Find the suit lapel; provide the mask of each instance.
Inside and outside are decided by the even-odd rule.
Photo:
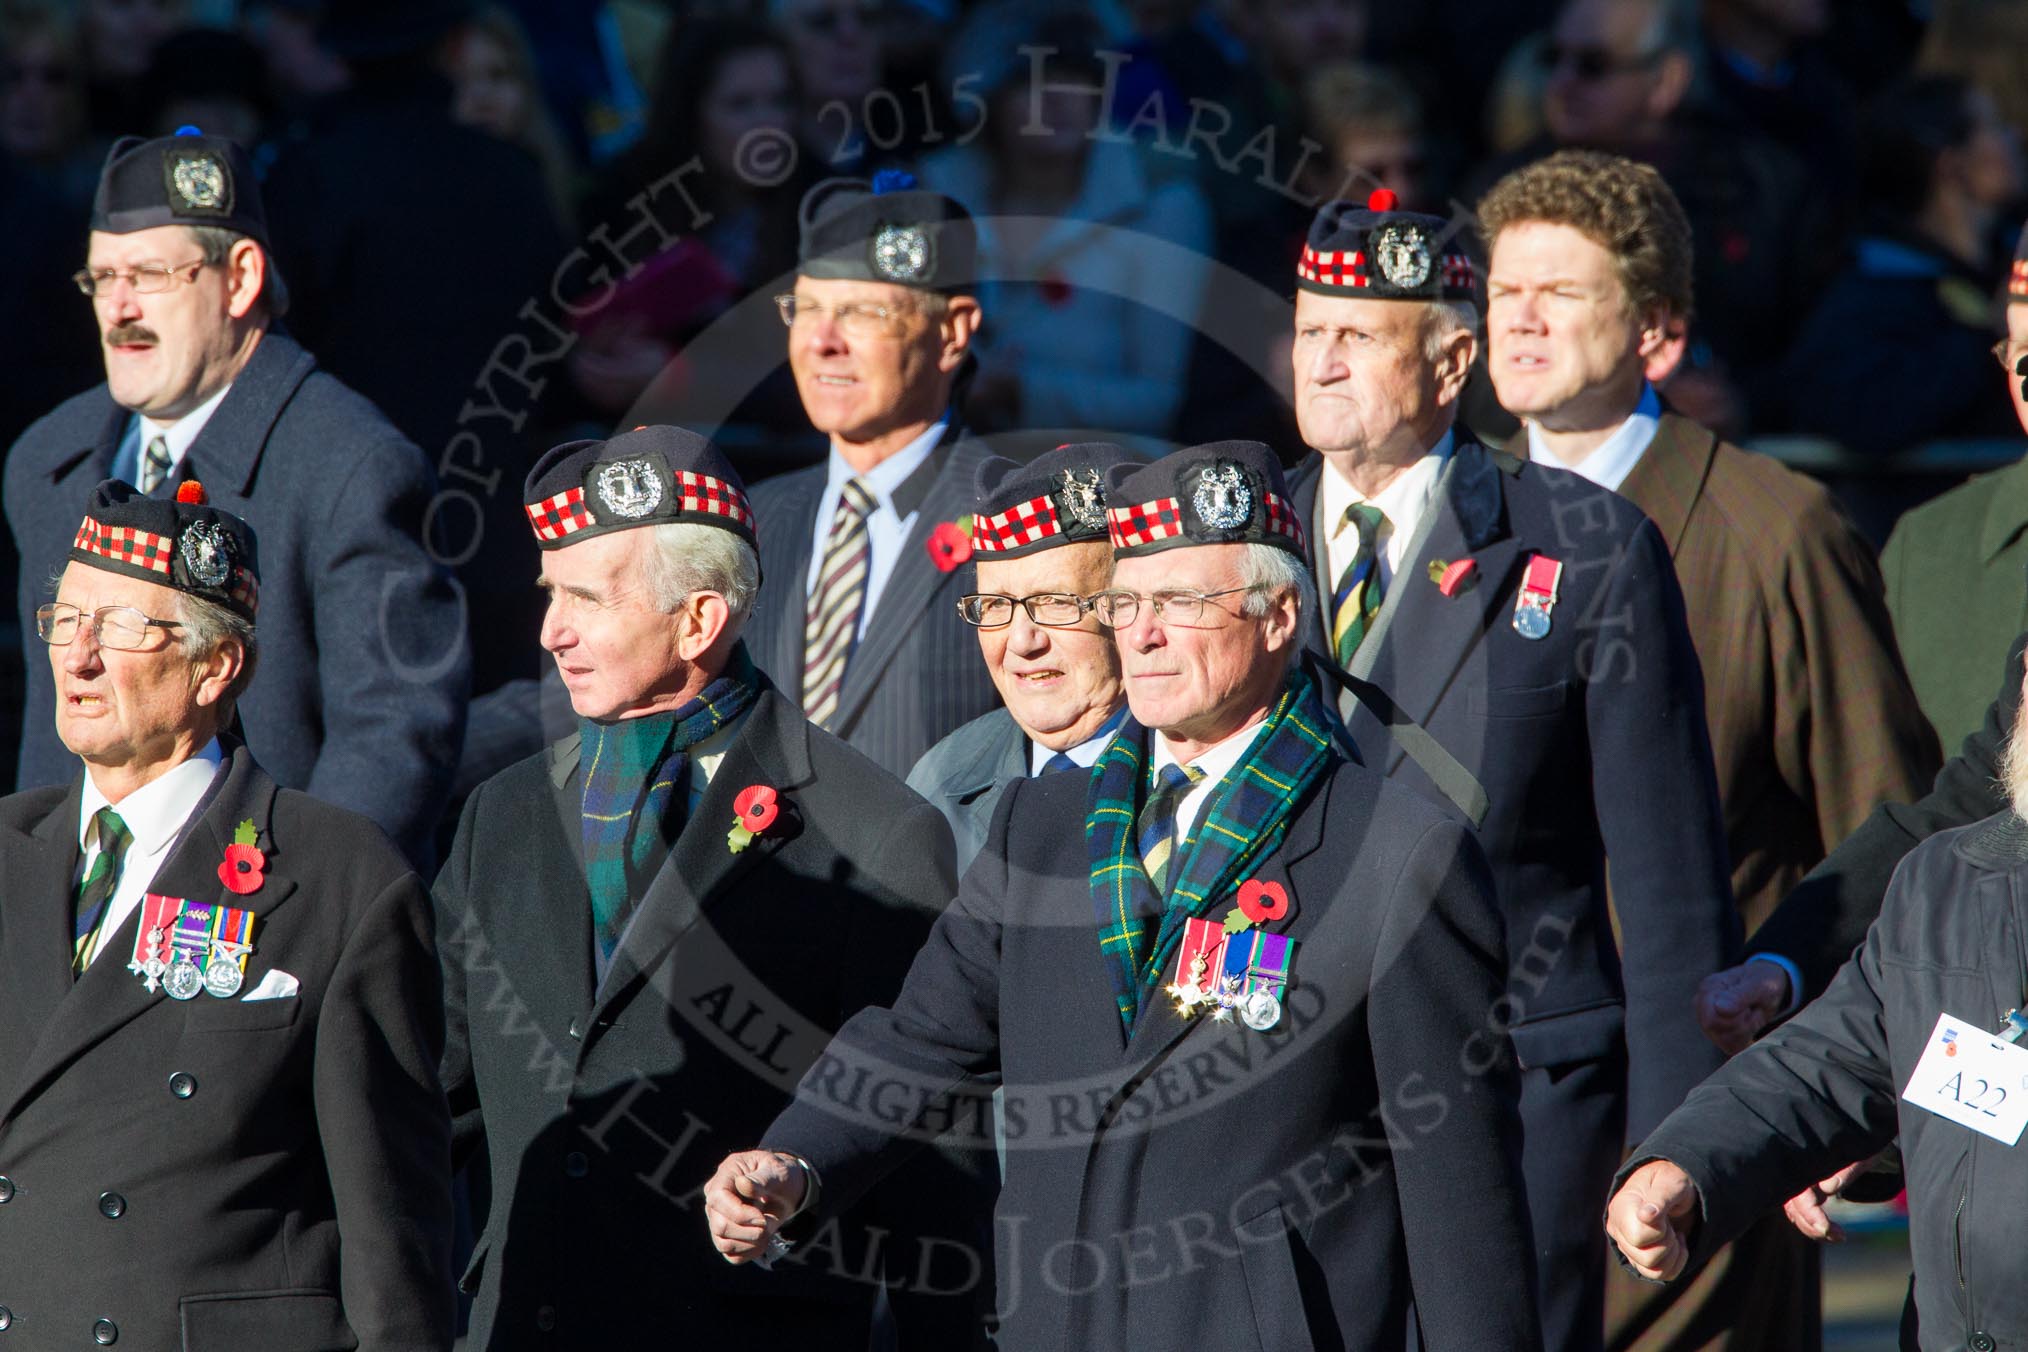
[[[1635,504],[1656,524],[1673,560],[1678,554],[1716,454],[1717,437],[1713,433],[1683,416],[1664,412],[1655,435],[1618,491]]]
[[[291,843],[272,839],[272,808],[276,787],[241,746],[233,751],[224,778],[200,805],[196,817],[148,887],[153,894],[218,903],[256,913],[253,964],[260,964],[265,927],[297,888],[284,863]],[[161,989],[150,994],[127,966],[139,929],[141,908],[137,906],[101,945],[101,954],[77,982],[69,982],[66,931],[70,868],[75,867],[75,836],[67,840],[68,857],[53,893],[65,914],[51,927],[46,913],[37,928],[40,933],[53,933],[64,952],[38,960],[44,969],[54,966],[69,989],[58,1001],[33,1051],[17,1073],[0,1117],[2,1121],[53,1075],[168,996]],[[275,857],[261,888],[241,897],[225,890],[217,871],[236,823],[251,819]],[[74,832],[80,785],[65,801]],[[65,814],[61,810],[44,824],[53,834]],[[44,860],[66,856],[45,842]],[[48,939],[31,940],[39,950]]]
[[[315,368],[315,358],[288,337],[271,332],[264,336],[217,410],[199,432],[178,470],[178,479],[198,479],[218,491],[229,490],[242,499],[248,496],[272,427],[299,386]]]
[[[972,442],[947,440],[943,464],[917,510],[915,521],[865,627],[863,640],[850,656],[842,685],[838,710],[830,726],[842,736],[851,728],[900,647],[918,631],[920,619],[953,576],[969,576],[969,564],[948,575],[938,569],[926,550],[929,535],[937,525],[969,511],[974,473],[987,452]],[[959,437],[955,422],[949,437]]]
[[[561,1033],[573,1017],[588,1009],[593,995],[591,904],[583,868],[581,825],[582,798],[577,733],[553,745],[546,769],[550,794],[532,802],[532,813],[516,836],[513,858],[498,861],[501,876],[524,879],[523,885],[485,889],[474,897],[483,908],[484,928],[496,951],[512,958],[515,984],[540,1024]]]
[[[938,787],[938,792],[955,802],[967,802],[997,784],[1029,776],[1028,738],[1005,708],[994,710],[972,746],[973,755],[950,771]]]
[[[584,1046],[607,1010],[626,998],[701,916],[704,906],[731,888],[738,879],[779,847],[785,835],[779,824],[737,853],[728,848],[727,834],[736,817],[733,802],[750,784],[767,784],[783,794],[783,816],[795,810],[790,791],[809,781],[808,725],[797,710],[772,688],[763,688],[665,862],[650,885],[614,953],[605,978],[591,1002]]]
[[[822,464],[813,471],[799,471],[783,479],[782,486],[762,530],[764,571],[773,581],[770,587],[764,580],[764,593],[771,598],[761,623],[750,627],[746,639],[761,670],[800,696],[803,672],[803,639],[809,599],[807,581],[812,555],[817,505],[825,483]]]

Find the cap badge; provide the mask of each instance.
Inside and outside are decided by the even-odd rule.
[[[1191,502],[1201,522],[1214,529],[1233,529],[1245,525],[1251,514],[1253,494],[1237,464],[1222,461],[1201,469]]]
[[[1430,276],[1432,262],[1428,236],[1421,229],[1413,225],[1397,223],[1385,226],[1374,235],[1373,254],[1383,276],[1392,286],[1410,291],[1422,287]]]
[[[183,533],[179,548],[188,576],[199,585],[208,588],[224,587],[233,570],[232,543],[222,528],[213,522],[201,521],[190,525]]]
[[[207,153],[187,153],[171,155],[169,173],[171,187],[180,204],[181,209],[205,212],[230,212],[225,168],[215,156]]]
[[[1071,519],[1086,529],[1103,530],[1106,525],[1102,478],[1096,469],[1087,469],[1081,472],[1065,468],[1057,473],[1054,492],[1058,514]]]
[[[918,283],[928,277],[932,268],[931,245],[927,232],[921,226],[889,224],[882,227],[874,237],[871,252],[874,269],[883,279],[904,284]]]
[[[639,519],[652,513],[663,499],[663,486],[653,466],[647,460],[635,459],[608,464],[598,472],[595,483],[596,492],[607,510],[617,516],[629,519]]]

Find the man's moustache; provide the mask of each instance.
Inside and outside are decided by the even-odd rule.
[[[152,331],[140,326],[120,326],[106,332],[104,340],[106,346],[120,346],[134,344],[156,344],[159,340]]]

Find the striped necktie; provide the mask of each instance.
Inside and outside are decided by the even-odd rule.
[[[1068,755],[1062,752],[1055,752],[1045,762],[1040,773],[1044,775],[1051,774],[1066,770],[1073,770],[1079,768],[1077,762]]]
[[[144,494],[151,494],[165,479],[173,467],[167,450],[166,437],[158,433],[148,441],[138,469],[138,488]]]
[[[80,883],[74,902],[73,976],[80,976],[90,964],[102,937],[102,925],[118,881],[124,853],[132,838],[122,818],[109,806],[99,809],[94,818],[97,834],[98,850]]]
[[[856,639],[866,595],[870,547],[867,521],[876,506],[870,491],[859,478],[846,481],[834,514],[817,583],[809,596],[804,639],[803,709],[810,720],[826,727],[837,711],[844,672]]]
[[[1384,589],[1378,566],[1378,534],[1386,519],[1383,511],[1367,502],[1348,506],[1340,524],[1351,524],[1358,533],[1358,547],[1339,579],[1333,602],[1333,652],[1338,665],[1347,668],[1381,607]]]
[[[1157,894],[1166,897],[1169,868],[1178,843],[1175,839],[1178,807],[1188,789],[1203,779],[1205,773],[1195,766],[1172,763],[1159,772],[1136,821],[1137,843],[1144,870]]]

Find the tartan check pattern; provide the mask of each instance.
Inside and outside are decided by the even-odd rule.
[[[1090,779],[1086,833],[1097,936],[1123,1025],[1130,1037],[1137,1017],[1171,965],[1188,921],[1208,913],[1214,900],[1231,892],[1257,862],[1277,849],[1294,814],[1328,772],[1334,753],[1322,701],[1308,672],[1296,670],[1249,751],[1215,787],[1191,837],[1175,844],[1166,900],[1151,881],[1139,853],[1137,806],[1147,796],[1148,731],[1129,718],[1095,764]]]
[[[1129,548],[1180,535],[1183,531],[1180,499],[1170,497],[1121,508],[1107,508],[1109,538],[1113,548]]]
[[[83,521],[73,543],[73,548],[118,562],[142,567],[165,576],[170,575],[173,541],[168,537],[130,527],[109,527],[88,515]]]
[[[804,635],[803,709],[807,718],[823,727],[836,715],[846,665],[857,638],[860,615],[865,601],[870,553],[869,518],[876,506],[872,494],[864,483],[856,477],[845,482],[833,516],[818,580],[808,597]]]
[[[250,569],[243,567],[235,567],[227,593],[251,614],[257,613],[259,589],[258,580]]]
[[[1306,538],[1299,514],[1291,500],[1267,491],[1263,496],[1265,501],[1267,530],[1271,533],[1280,535],[1292,541],[1300,552],[1307,552]]]
[[[1205,773],[1195,766],[1172,763],[1162,768],[1137,817],[1137,841],[1143,868],[1156,894],[1164,894],[1168,865],[1175,854],[1177,818],[1181,802],[1189,789],[1203,779]]]
[[[1368,288],[1372,280],[1367,272],[1368,261],[1364,251],[1317,251],[1306,243],[1297,268],[1299,278],[1315,283],[1339,287]]]
[[[1476,268],[1468,256],[1461,253],[1446,253],[1441,259],[1442,283],[1445,289],[1471,289],[1476,283]]]
[[[1378,614],[1385,591],[1378,570],[1378,533],[1387,520],[1381,509],[1367,502],[1348,505],[1341,523],[1353,526],[1358,535],[1358,547],[1340,577],[1333,599],[1333,653],[1338,664],[1346,669]]]
[[[2028,296],[2028,259],[2018,259],[2013,262],[2008,285],[2008,293],[2012,296]]]
[[[718,478],[689,471],[682,471],[677,474],[678,508],[682,514],[699,514],[725,517],[752,530],[756,530],[756,520],[743,493],[731,484]]]
[[[990,553],[1028,546],[1063,532],[1052,498],[1045,493],[992,516],[978,514],[973,517],[972,543],[975,550]]]
[[[541,541],[554,541],[596,524],[585,504],[582,486],[574,486],[526,507],[536,538]]]

